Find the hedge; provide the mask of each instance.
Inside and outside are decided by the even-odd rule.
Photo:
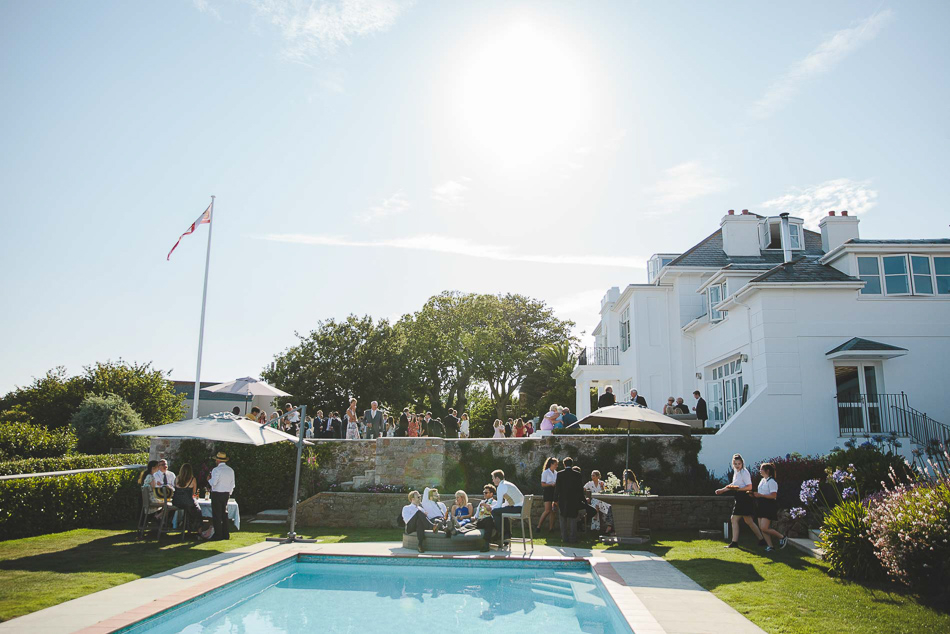
[[[574,427],[567,429],[555,429],[551,432],[556,435],[627,435],[627,430],[624,428],[589,428],[591,429]],[[689,435],[714,435],[718,430],[714,428],[691,428]],[[660,432],[630,429],[630,436],[639,435],[653,435],[662,434],[665,432]]]
[[[57,476],[26,478],[0,481],[0,540],[18,538],[134,520],[140,508],[140,489],[137,481],[139,470],[131,469]]]
[[[148,453],[80,455],[57,458],[34,458],[14,461],[0,462],[0,476],[34,473],[52,472],[79,469],[99,468],[143,464],[147,464],[149,458]]]
[[[59,457],[66,455],[74,449],[76,444],[76,437],[69,429],[63,430],[51,431],[44,427],[22,422],[2,422],[0,426],[0,460]]]

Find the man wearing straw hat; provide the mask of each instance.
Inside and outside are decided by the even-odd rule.
[[[235,486],[235,475],[233,469],[227,464],[228,456],[223,452],[218,452],[215,457],[216,467],[212,470],[209,481],[211,488],[212,523],[214,531],[213,540],[229,540],[229,524],[227,514],[227,507],[230,496]]]

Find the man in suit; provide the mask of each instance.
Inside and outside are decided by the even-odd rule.
[[[607,386],[603,394],[599,397],[598,402],[598,408],[601,408],[609,406],[614,405],[616,401],[616,397],[613,393],[613,390],[611,386]]]
[[[632,389],[630,392],[630,401],[643,407],[647,407],[647,402],[646,404],[645,398],[639,395],[636,389]]]
[[[427,436],[435,438],[445,438],[445,428],[440,418],[429,419]]]
[[[407,437],[408,435],[409,420],[410,414],[410,407],[405,407],[400,417],[399,422],[396,433],[396,437]]]
[[[383,431],[383,421],[382,412],[378,407],[377,401],[371,401],[371,408],[364,411],[364,422],[369,438],[377,438],[381,436]]]
[[[696,406],[692,408],[695,413],[697,418],[701,423],[703,428],[706,426],[706,420],[708,420],[708,413],[706,401],[701,397],[701,393],[697,390],[693,392],[693,396],[697,399]]]
[[[569,456],[560,461],[563,467],[558,473],[555,488],[556,497],[560,518],[561,540],[565,543],[575,543],[577,539],[577,529],[578,515],[585,500],[581,473],[573,469],[573,460]]]
[[[429,431],[432,420],[432,413],[427,411],[424,418],[421,422],[420,426],[421,428],[419,433],[423,436],[432,436],[433,434]]]
[[[685,415],[689,414],[689,407],[685,403],[683,397],[678,397],[676,400],[676,404],[674,407],[674,411],[679,414]]]
[[[456,414],[456,410],[450,408],[444,421],[445,435],[446,438],[458,438],[459,434],[459,420]]]

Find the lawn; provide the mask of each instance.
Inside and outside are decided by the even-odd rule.
[[[882,632],[924,634],[930,632],[950,632],[950,614],[929,607],[892,586],[874,587],[840,581],[827,575],[825,565],[789,547],[768,556],[758,548],[725,550],[721,541],[695,538],[695,533],[661,533],[646,549],[658,554],[770,633]],[[81,529],[58,534],[0,542],[0,621],[259,541],[286,529],[259,528],[249,524],[226,542],[195,543],[166,539],[158,546],[153,539],[141,543],[129,529]],[[306,531],[324,542],[399,541],[399,530],[356,529]],[[560,541],[539,536],[535,543],[560,545]]]

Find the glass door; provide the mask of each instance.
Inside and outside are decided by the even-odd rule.
[[[872,363],[856,363],[849,365],[835,365],[836,392],[839,428],[844,435],[864,431],[878,434],[881,430],[881,404],[879,396],[879,377],[877,364]]]

